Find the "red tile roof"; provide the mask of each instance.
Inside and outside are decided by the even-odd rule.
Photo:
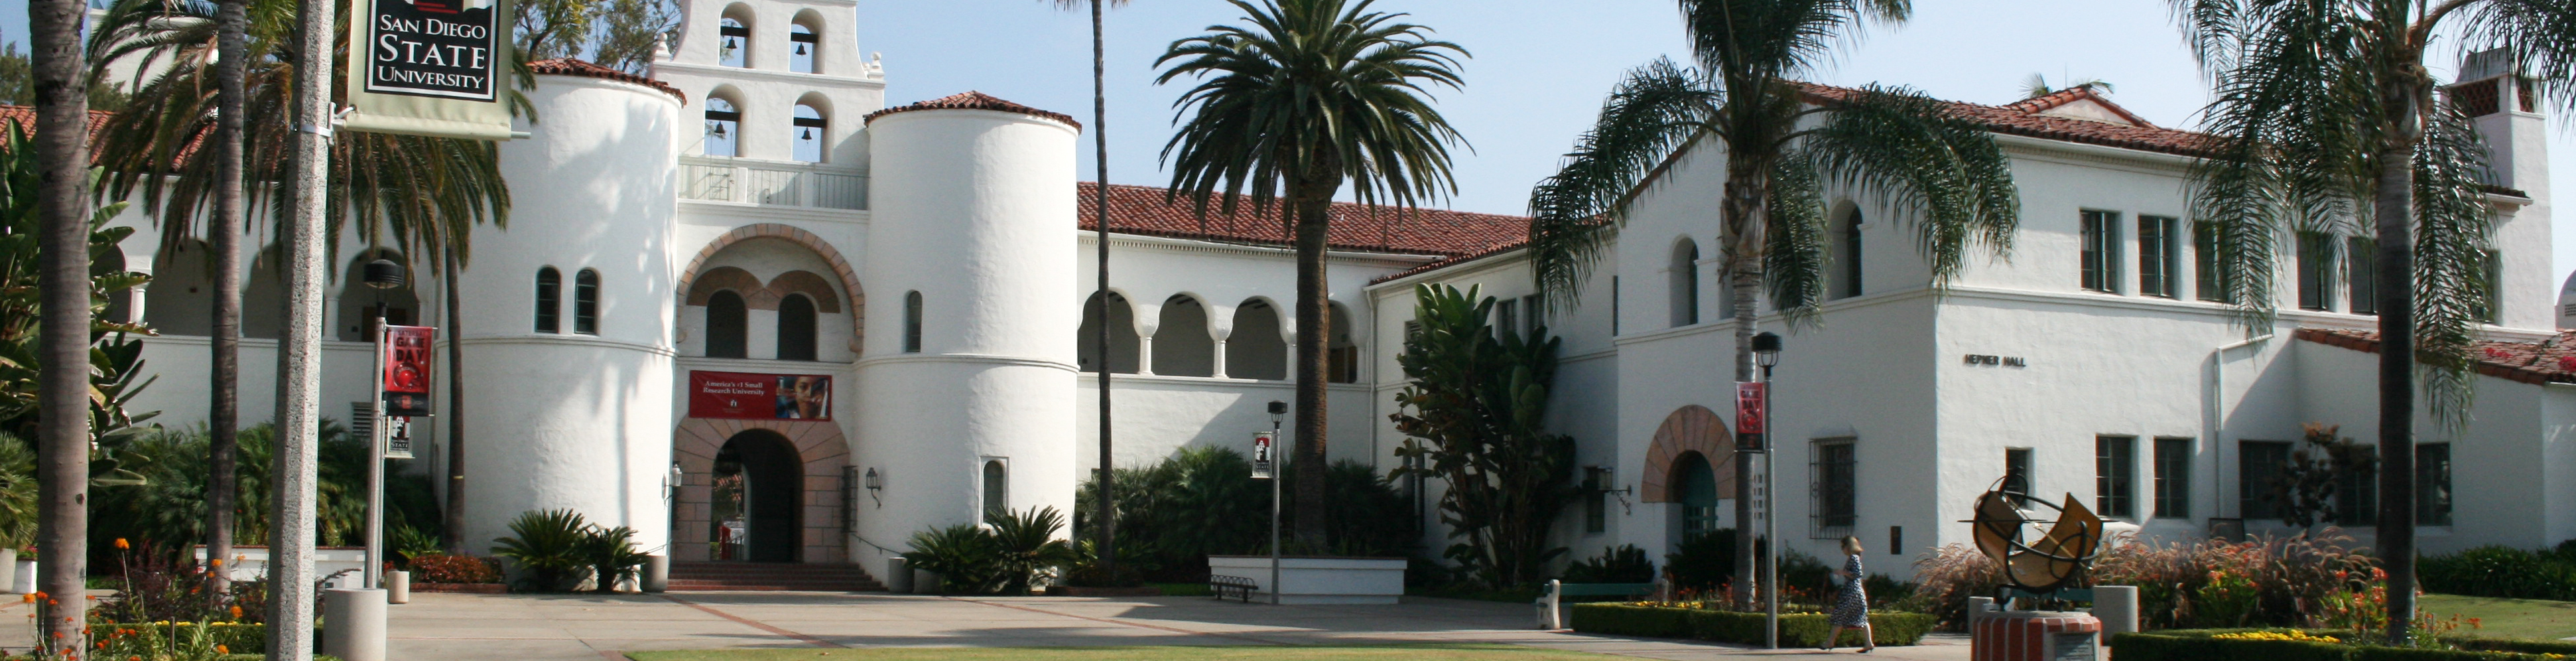
[[[2007,104],[2001,107],[2027,113],[2039,113],[2076,102],[2089,99],[2116,115],[2135,125],[2153,127],[2153,123],[2141,118],[2094,92],[2093,87],[2080,87],[2060,91]]]
[[[1961,117],[1978,123],[1997,133],[2191,156],[2205,156],[2210,137],[2202,133],[2157,127],[2142,121],[2140,127],[2039,114],[2043,111],[2082,98],[2091,98],[2125,116],[2134,116],[2085,89],[2063,92],[2004,106],[1994,106],[1954,101],[1942,102]],[[1799,82],[1816,102],[1831,103],[1859,93],[1858,89]]]
[[[573,58],[557,58],[529,62],[534,74],[598,78],[647,86],[671,95],[685,103],[688,98],[679,89],[655,79],[622,71],[587,61]]]
[[[0,105],[0,125],[5,125],[9,122],[14,122],[24,131],[32,136],[36,129],[36,111],[31,106],[13,105]],[[88,126],[90,134],[88,144],[94,150],[97,145],[97,137],[114,113],[100,110],[89,110],[88,115]]]
[[[1432,255],[1446,257],[1483,253],[1519,245],[1526,237],[1529,218],[1433,209],[1406,209],[1335,202],[1327,245],[1338,250]],[[1166,204],[1166,188],[1111,184],[1109,191],[1113,232],[1171,237],[1285,246],[1291,243],[1278,206],[1257,214],[1250,199],[1241,199],[1236,214],[1226,215],[1213,203],[1204,221],[1196,215],[1194,203],[1186,197]],[[1080,227],[1095,230],[1095,183],[1079,183]]]
[[[2477,371],[2488,376],[2529,384],[2576,383],[2576,331],[2561,331],[2555,337],[2537,342],[2479,341],[2473,352]],[[2302,328],[2294,333],[2296,339],[2376,354],[2380,346],[2377,332]]]
[[[965,109],[970,110],[988,110],[1031,115],[1063,123],[1080,130],[1081,124],[1068,115],[1039,109],[1000,99],[974,90],[949,96],[875,111],[864,116],[863,121],[872,121],[879,117],[896,113],[925,110]]]

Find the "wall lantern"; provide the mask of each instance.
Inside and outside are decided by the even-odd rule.
[[[368,286],[378,289],[388,289],[404,285],[407,279],[402,266],[388,259],[378,258],[363,265],[363,280]]]
[[[883,487],[881,475],[876,468],[870,466],[862,478],[864,487],[878,506],[882,506],[881,494]]]

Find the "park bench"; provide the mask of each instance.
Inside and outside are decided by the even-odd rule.
[[[1244,602],[1249,603],[1251,595],[1257,586],[1253,580],[1242,577],[1222,575],[1211,575],[1208,581],[1208,585],[1216,599],[1221,601],[1226,598],[1229,592],[1234,593],[1236,597]]]
[[[1658,586],[1654,583],[1567,583],[1551,579],[1533,605],[1538,609],[1539,628],[1551,630],[1564,629],[1562,605],[1566,597],[1636,597],[1654,593]]]

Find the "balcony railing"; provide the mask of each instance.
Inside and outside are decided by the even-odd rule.
[[[680,196],[686,199],[803,207],[856,210],[866,210],[867,177],[857,172],[813,164],[720,157],[687,157],[679,164]]]

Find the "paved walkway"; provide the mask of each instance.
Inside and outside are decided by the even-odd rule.
[[[1274,606],[1178,597],[1122,599],[1050,598],[950,598],[876,594],[735,592],[656,595],[491,595],[415,594],[412,604],[392,606],[389,625],[391,658],[403,660],[508,658],[536,661],[598,661],[636,650],[791,647],[1374,644],[1399,643],[1498,643],[1682,661],[1758,657],[1783,659],[1850,658],[1850,654],[1752,650],[1712,644],[1527,630],[1527,605],[1417,598],[1392,606]],[[1886,647],[1869,657],[1929,661],[1962,661],[1968,657],[1963,640],[1936,638],[1911,648]]]

